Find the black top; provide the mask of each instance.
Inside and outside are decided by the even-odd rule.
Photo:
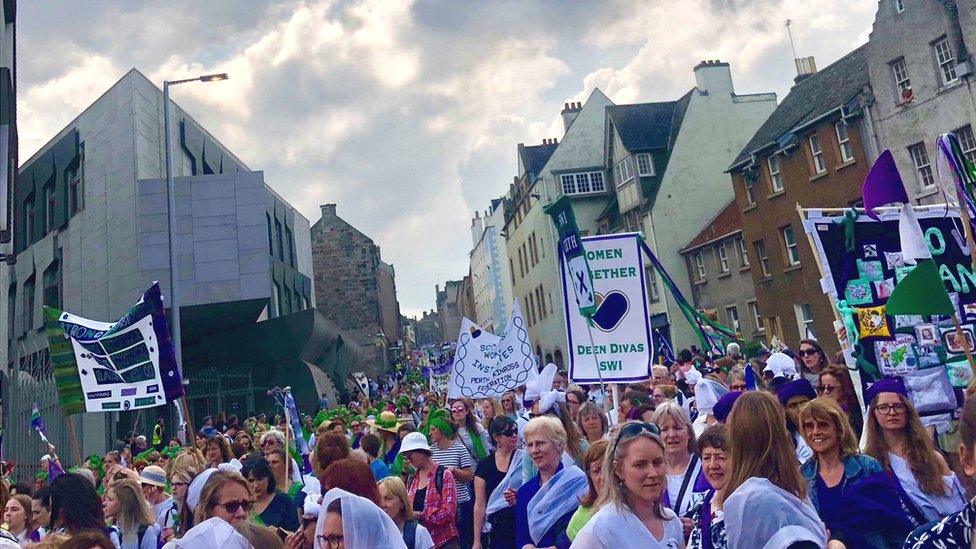
[[[515,506],[509,506],[490,515],[487,520],[492,524],[492,547],[510,546],[510,542],[514,541],[515,523]],[[474,475],[483,479],[485,483],[485,491],[486,503],[491,494],[504,478],[507,473],[497,470],[494,451],[484,459],[479,462]],[[512,467],[512,460],[510,456],[508,467]]]
[[[423,512],[425,505],[425,500],[427,491],[427,487],[421,489],[417,489],[414,496],[413,505],[413,510],[417,515]]]
[[[264,524],[269,527],[280,527],[292,532],[298,530],[298,517],[296,507],[294,501],[286,494],[280,491],[276,491],[271,501],[259,517]]]

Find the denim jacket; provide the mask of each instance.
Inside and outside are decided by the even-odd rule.
[[[843,488],[864,479],[869,475],[881,472],[883,469],[880,463],[872,457],[862,454],[843,456],[844,476],[841,482]],[[819,470],[819,465],[815,458],[811,458],[804,463],[801,470],[803,475],[808,480],[808,494],[815,509],[819,510],[818,498],[816,486]]]

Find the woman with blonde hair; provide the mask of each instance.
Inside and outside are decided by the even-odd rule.
[[[820,396],[800,408],[798,419],[800,430],[814,454],[802,467],[802,472],[808,483],[808,493],[811,502],[828,529],[831,537],[851,547],[878,547],[899,545],[913,528],[899,506],[883,516],[875,512],[878,505],[865,505],[871,500],[879,502],[897,501],[897,494],[889,488],[889,484],[879,479],[883,467],[874,458],[860,453],[856,437],[845,413],[834,400]],[[871,491],[870,500],[861,493],[866,486]]]
[[[151,508],[142,495],[141,487],[136,481],[129,479],[123,479],[115,482],[105,493],[103,504],[103,510],[106,520],[111,520],[113,524],[110,530],[110,536],[117,549],[155,549],[159,546],[160,530],[156,523],[156,518]]]
[[[630,421],[620,427],[610,441],[602,466],[603,474],[606,478],[601,489],[599,509],[578,534],[571,547],[583,549],[614,549],[618,547],[643,547],[653,549],[677,548],[685,546],[682,525],[676,514],[664,505],[662,500],[666,487],[667,466],[665,445],[660,436],[660,429],[653,423]]]
[[[665,446],[667,463],[666,489],[662,500],[665,506],[673,510],[680,517],[685,517],[695,505],[702,499],[709,488],[696,447],[696,438],[691,422],[682,406],[675,401],[669,401],[656,408],[651,421],[660,428],[660,437]],[[691,528],[691,522],[689,518],[683,520],[688,533]]]
[[[865,401],[869,403],[866,424],[866,454],[876,459],[886,471],[892,472],[897,482],[893,483],[914,522],[920,524],[939,519],[958,510],[965,504],[964,491],[955,474],[950,470],[944,457],[936,448],[930,435],[922,425],[920,418],[900,378],[883,378],[870,386],[865,392]]]
[[[164,539],[168,541],[174,537],[180,537],[188,531],[193,525],[193,508],[187,504],[188,487],[201,470],[199,463],[194,455],[186,451],[176,456],[171,462],[169,468],[169,479],[174,501],[178,510],[178,517],[175,532],[171,529],[164,529],[163,534]]]
[[[484,427],[488,425],[494,417],[505,415],[502,408],[501,404],[498,399],[492,398],[486,398],[478,401],[478,405],[482,415],[481,423]]]
[[[409,502],[407,490],[403,481],[398,477],[388,477],[378,482],[381,504],[380,506],[394,522],[402,534],[406,545],[415,549],[429,549],[435,546],[428,530],[417,522],[412,508]]]
[[[787,547],[796,542],[812,542],[823,548],[827,543],[826,529],[807,497],[808,485],[801,473],[785,422],[785,413],[776,398],[767,392],[746,392],[736,400],[727,424],[730,434],[729,445],[732,466],[724,492],[723,510],[729,547]]]
[[[252,496],[247,482],[241,474],[235,471],[219,470],[208,470],[198,476],[194,483],[203,482],[203,486],[198,493],[192,487],[187,500],[194,508],[194,523],[198,525],[212,518],[218,518],[234,526],[247,521],[252,507]]]

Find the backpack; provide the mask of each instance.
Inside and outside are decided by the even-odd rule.
[[[412,521],[407,521],[404,525],[403,539],[408,549],[414,549],[416,540],[416,534],[418,523],[414,520],[410,520]]]
[[[435,470],[435,476],[434,480],[435,488],[438,494],[441,494],[443,487],[443,482],[444,474],[447,469],[443,466],[438,464]],[[409,477],[408,482],[408,486],[412,484],[416,475],[416,473]]]

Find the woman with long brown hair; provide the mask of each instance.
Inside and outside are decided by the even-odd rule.
[[[942,454],[936,449],[931,435],[925,430],[900,378],[883,378],[870,386],[864,394],[868,405],[867,432],[865,453],[879,461],[885,470],[891,472],[897,481],[895,485],[904,504],[918,524],[939,519],[960,509],[965,503],[964,491]]]
[[[817,383],[817,378],[822,370],[828,366],[829,362],[825,353],[819,342],[813,339],[802,339],[798,345],[797,358],[799,372],[803,378],[813,383]]]
[[[817,393],[836,402],[846,414],[856,437],[860,438],[863,428],[863,419],[861,411],[850,375],[847,366],[829,365],[820,372],[816,386]]]
[[[103,505],[103,511],[106,519],[111,519],[113,523],[110,535],[116,547],[123,549],[156,549],[159,545],[160,530],[156,523],[156,519],[152,509],[143,497],[140,486],[135,480],[129,479],[117,480],[105,493]]]
[[[727,424],[730,437],[729,446],[732,465],[722,503],[729,547],[787,547],[793,543],[806,541],[825,546],[827,542],[826,530],[807,496],[807,480],[802,476],[790,436],[785,425],[785,414],[777,399],[767,392],[746,392],[736,400]]]

